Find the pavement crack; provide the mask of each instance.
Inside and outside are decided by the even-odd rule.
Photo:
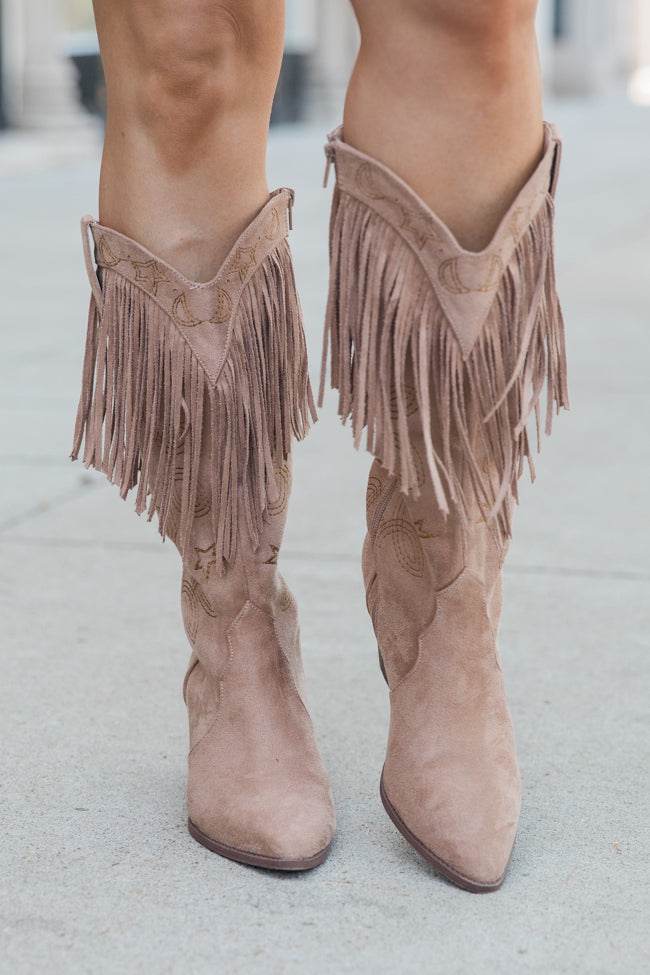
[[[546,575],[560,577],[615,579],[633,581],[638,581],[650,579],[650,570],[639,570],[593,569],[582,567],[573,567],[529,565],[514,565],[505,565],[505,574],[517,574]]]
[[[0,523],[0,535],[22,526],[77,498],[91,490],[95,490],[98,485],[89,480],[84,480],[75,487],[38,503],[11,517]],[[40,543],[43,539],[34,539]]]
[[[24,536],[11,534],[0,538],[0,542],[55,548],[92,549],[107,550],[119,552],[159,552],[165,547],[159,541],[149,542],[139,542],[81,538],[48,538]],[[544,575],[558,578],[597,579],[637,582],[650,580],[650,570],[601,570],[582,567],[554,567],[539,565],[512,564],[505,567],[505,575]],[[361,557],[357,554],[343,553],[321,553],[317,556],[312,553],[290,550],[283,550],[283,561],[286,566],[290,564],[323,562],[336,563],[357,563]],[[62,496],[61,501],[68,500]]]

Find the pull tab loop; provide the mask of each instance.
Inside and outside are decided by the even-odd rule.
[[[327,159],[323,185],[324,189],[327,187],[330,170],[333,162],[335,165],[335,159],[336,151],[335,147],[336,141],[342,141],[343,130],[341,124],[328,135],[328,140],[324,147],[324,151]]]
[[[96,271],[95,266],[90,247],[90,225],[95,223],[94,217],[87,215],[81,219],[81,228],[85,262],[89,280],[98,311],[101,313],[103,305],[103,296],[100,283]]]
[[[325,147],[326,161],[326,165],[323,183],[323,188],[327,188],[331,166],[334,161],[335,153],[335,149],[330,141]]]

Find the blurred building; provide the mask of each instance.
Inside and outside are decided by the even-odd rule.
[[[61,0],[0,0],[0,59],[1,67],[0,96],[5,124],[23,128],[60,128],[84,124],[86,120],[78,100],[76,72],[73,65],[63,52],[62,41],[65,28],[64,8]]]
[[[77,67],[97,51],[94,34],[65,35],[71,8],[90,19],[91,0],[0,0],[0,123],[29,128],[75,125],[84,118],[79,106],[80,94]],[[546,89],[562,95],[589,95],[627,84],[634,99],[650,104],[650,0],[540,0],[538,28]],[[331,120],[341,113],[346,82],[358,47],[358,31],[348,0],[287,0],[286,54],[273,120],[286,121],[307,117]],[[92,97],[84,91],[85,104],[93,105]],[[93,71],[82,80],[87,89]]]

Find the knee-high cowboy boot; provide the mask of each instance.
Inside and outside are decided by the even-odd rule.
[[[367,601],[378,642],[382,669],[390,689],[391,720],[380,794],[390,818],[410,843],[443,874],[466,890],[495,891],[504,880],[518,824],[520,788],[514,738],[496,643],[501,606],[501,571],[507,548],[518,481],[526,458],[533,470],[526,420],[536,414],[539,446],[540,396],[547,385],[546,432],[550,432],[553,411],[568,406],[563,326],[554,280],[552,227],[561,142],[555,129],[547,124],[542,161],[505,216],[490,245],[478,254],[463,250],[443,222],[391,170],[343,142],[341,129],[332,134],[325,153],[337,170],[330,235],[331,274],[321,389],[322,399],[328,343],[331,348],[332,387],[339,389],[339,411],[344,421],[350,416],[357,447],[366,428],[366,447],[375,455],[368,486],[368,531],[362,555]]]
[[[234,245],[217,276],[207,284],[194,284],[134,241],[87,218],[81,223],[92,292],[82,388],[72,457],[78,456],[85,433],[83,462],[104,472],[124,496],[137,485],[136,510],[158,515],[160,531],[174,541],[183,559],[182,612],[192,652],[183,690],[189,717],[188,827],[193,837],[210,849],[234,860],[275,869],[305,870],[323,861],[329,852],[335,824],[331,792],[305,703],[296,604],[276,568],[291,484],[291,441],[305,435],[313,409],[300,311],[287,239],[293,191],[276,191]],[[89,247],[88,230],[95,242],[96,275]]]

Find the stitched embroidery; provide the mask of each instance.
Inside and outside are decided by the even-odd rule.
[[[267,240],[272,241],[276,239],[280,233],[281,229],[279,215],[277,209],[273,208],[271,211],[271,215],[269,228],[266,234],[264,235]]]
[[[216,544],[214,543],[204,550],[197,547],[194,549],[197,559],[194,569],[203,573],[204,578],[207,580],[213,567],[217,564],[216,549]]]
[[[366,197],[377,200],[386,198],[379,185],[376,178],[372,171],[371,163],[364,162],[358,168],[356,174],[356,183],[359,190]]]
[[[458,295],[474,292],[495,292],[499,286],[504,270],[503,262],[497,253],[479,256],[473,255],[463,255],[450,258],[442,262],[438,269],[438,281],[447,292]]]
[[[167,282],[170,280],[158,263],[153,259],[145,262],[130,261],[135,272],[135,278],[136,282],[146,285],[153,295],[156,296],[159,282]]]
[[[111,249],[105,237],[106,236],[101,236],[97,244],[97,252],[98,262],[103,265],[109,267],[113,267],[120,263],[121,258],[116,256]]]
[[[188,305],[187,297],[185,292],[181,292],[175,299],[172,306],[172,315],[177,325],[188,328],[197,326],[202,324],[202,320],[194,316],[191,312]]]
[[[191,643],[195,642],[201,620],[202,615],[215,619],[217,615],[204,591],[198,582],[191,578],[184,577],[181,590],[181,599],[184,623]]]
[[[291,476],[288,464],[283,464],[274,468],[276,479],[277,495],[271,500],[269,497],[268,504],[268,513],[273,516],[281,514],[286,510],[289,499],[291,483]]]
[[[382,482],[378,477],[370,476],[368,481],[366,493],[366,509],[368,512],[377,504],[382,493]]]
[[[234,273],[238,273],[243,284],[249,273],[257,264],[255,252],[257,245],[251,247],[239,247],[236,251],[232,262],[230,268]]]
[[[270,547],[272,554],[270,558],[266,560],[263,564],[268,565],[277,565],[277,562],[279,550],[279,546],[274,545],[270,543]]]

